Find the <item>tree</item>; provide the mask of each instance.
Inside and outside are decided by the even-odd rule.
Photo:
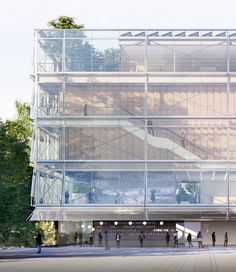
[[[30,107],[25,103],[16,102],[17,118],[11,121],[0,122],[0,170],[0,231],[0,245],[33,245],[34,241],[33,240],[34,224],[26,221],[31,212],[30,205],[30,193],[32,173],[32,169],[29,164],[31,128],[30,115]]]
[[[76,24],[73,17],[65,16],[60,16],[56,19],[48,22],[48,24],[49,26],[54,28],[57,29],[79,29],[84,28],[84,25],[82,24]]]

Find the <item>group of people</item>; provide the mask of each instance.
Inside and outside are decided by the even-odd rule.
[[[228,234],[229,233],[225,232],[224,237],[224,247],[227,247],[228,245]],[[216,243],[216,235],[214,231],[212,234],[212,246],[214,247]]]
[[[199,231],[196,238],[197,238],[198,246],[199,248],[203,248],[203,242],[202,244],[203,239],[201,231]],[[192,241],[192,237],[191,233],[188,233],[187,238],[187,240],[189,248],[192,247],[193,247]],[[176,230],[173,237],[174,239],[174,247],[178,247],[178,233]],[[228,245],[228,234],[229,233],[225,232],[224,237],[224,247],[227,247]],[[216,235],[214,231],[212,234],[212,246],[215,246],[216,242]],[[170,235],[167,231],[166,236],[166,245],[169,246],[170,239]]]
[[[103,236],[102,232],[98,232],[98,247],[102,247],[103,241],[104,239],[105,245],[105,250],[106,250],[110,249],[109,244],[109,234],[107,230],[106,230]],[[37,251],[37,253],[41,253],[41,247],[43,243],[42,241],[42,237],[41,233],[39,233],[35,236]],[[179,248],[179,242],[178,231],[176,230],[173,235],[174,248],[175,247]],[[144,241],[146,237],[143,231],[141,231],[138,237],[139,240],[140,248],[142,248],[144,244]],[[196,238],[197,238],[198,246],[199,248],[203,248],[203,242],[202,244],[203,239],[201,231],[199,231]],[[81,244],[81,240],[80,237],[77,232],[75,232],[74,237],[74,246],[77,246]],[[120,244],[122,236],[118,231],[115,236],[115,240],[116,242],[117,248],[120,248]],[[169,233],[170,232],[166,232],[165,240],[166,242],[166,246],[169,247],[171,237]],[[192,237],[191,233],[188,233],[187,238],[187,240],[189,248],[193,246],[192,241]],[[228,234],[229,233],[225,232],[224,237],[224,247],[228,247]],[[211,236],[212,238],[212,246],[214,247],[216,243],[216,234],[214,231]],[[91,246],[93,246],[94,240],[93,232],[91,232],[89,238],[90,247]]]

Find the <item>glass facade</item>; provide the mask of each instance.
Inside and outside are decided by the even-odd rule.
[[[217,211],[224,219],[234,215],[236,200],[236,35],[236,30],[141,30],[35,30],[34,65],[34,95],[31,115],[34,120],[31,160],[34,164],[34,174],[32,184],[32,204],[38,208],[46,207],[50,208],[62,207],[68,209],[96,209],[96,221],[101,210],[101,219],[109,220],[109,212],[119,208],[131,214],[138,207],[141,211],[138,220],[147,219],[149,215],[161,211],[179,214],[182,221],[191,211],[198,212],[198,218],[214,218]],[[108,211],[104,219],[104,207]]]

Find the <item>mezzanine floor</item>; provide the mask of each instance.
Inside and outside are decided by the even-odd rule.
[[[215,271],[234,272],[236,265],[236,247],[230,247],[226,248],[222,247],[206,247],[202,249],[182,247],[178,248],[112,248],[109,250],[104,250],[104,248],[77,248],[70,246],[71,247],[51,248],[43,248],[41,254],[37,254],[35,249],[30,248],[24,249],[10,249],[0,250],[0,271],[9,272],[25,272],[32,271],[36,272],[47,271],[80,271],[87,272],[94,271],[98,272],[115,271],[127,271],[131,272],[136,271],[163,271],[200,272]]]

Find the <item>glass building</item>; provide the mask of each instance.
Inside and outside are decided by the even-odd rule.
[[[34,166],[34,173],[32,183],[32,206],[36,207],[30,220],[58,221],[59,243],[69,243],[72,234],[76,229],[84,235],[92,230],[96,241],[97,231],[106,229],[123,232],[146,230],[149,240],[160,237],[168,229],[171,233],[177,226],[184,240],[185,233],[190,232],[194,235],[201,229],[205,240],[208,244],[209,234],[213,230],[220,233],[227,229],[230,234],[235,227],[236,211],[236,30],[177,30],[153,29],[49,30],[35,30],[34,45],[33,100],[31,113],[34,124],[31,159]],[[63,236],[67,235],[67,240],[63,240]]]

